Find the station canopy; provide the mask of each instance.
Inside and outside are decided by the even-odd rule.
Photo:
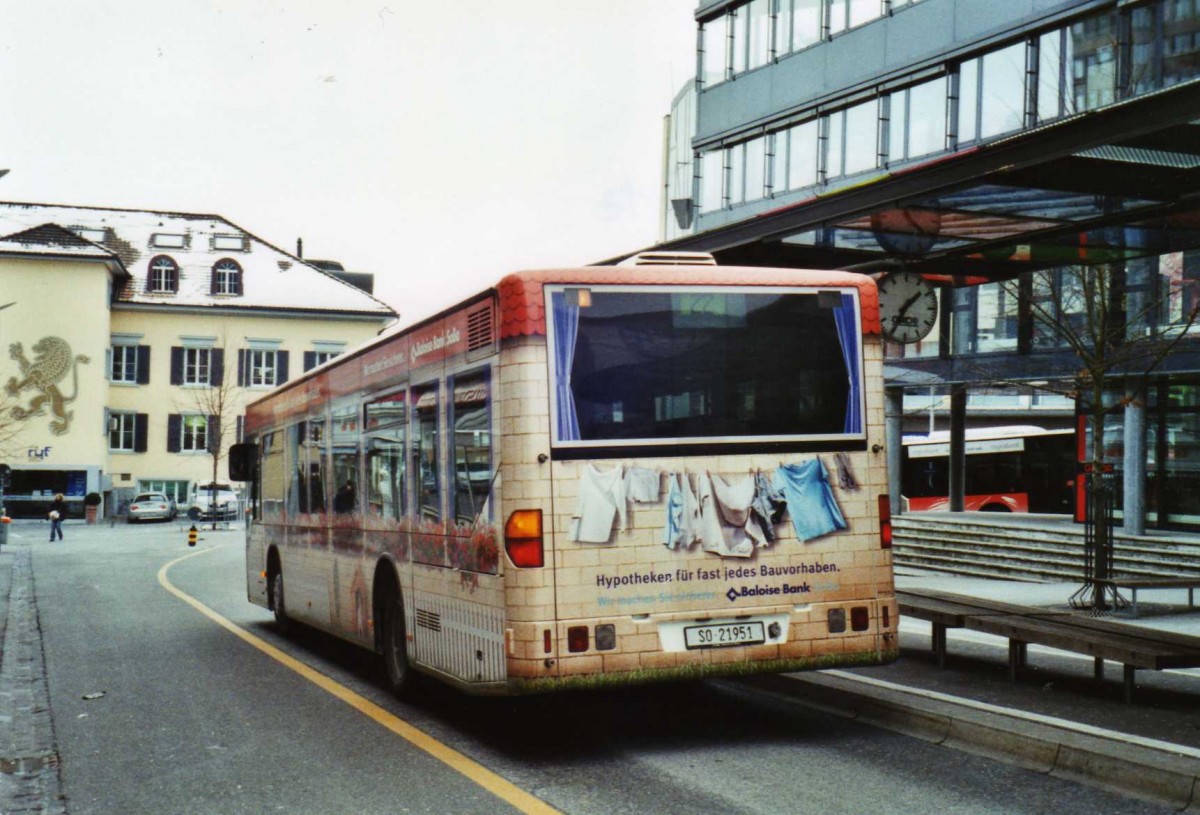
[[[726,225],[675,240],[656,248],[711,252],[722,265],[840,268],[872,273],[905,266],[925,274],[961,276],[977,281],[1009,279],[1025,271],[1075,264],[1098,264],[1200,248],[1200,82],[1191,82],[1077,115],[985,144],[863,179],[857,183]]]

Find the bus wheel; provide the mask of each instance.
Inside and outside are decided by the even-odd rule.
[[[275,573],[271,586],[272,596],[272,604],[276,626],[280,634],[287,636],[291,629],[291,623],[286,612],[283,574],[280,570]]]
[[[387,600],[384,612],[384,629],[382,633],[382,651],[388,686],[394,695],[400,698],[405,698],[411,694],[414,678],[408,662],[404,618],[403,604],[400,596],[397,594]]]
[[[986,512],[1006,513],[1010,513],[1011,509],[1007,506],[1003,504],[998,504],[992,503],[981,507],[981,511]]]

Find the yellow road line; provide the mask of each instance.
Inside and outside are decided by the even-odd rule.
[[[520,811],[532,815],[562,815],[557,810],[488,769],[344,686],[247,631],[172,584],[166,575],[170,568],[183,561],[225,547],[221,545],[195,551],[167,563],[158,572],[158,582],[169,592],[239,638],[349,705],[418,748],[444,763]]]

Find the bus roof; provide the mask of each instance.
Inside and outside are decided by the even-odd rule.
[[[387,376],[387,370],[410,363],[405,359],[421,357],[423,364],[456,352],[446,340],[447,335],[466,340],[473,334],[481,310],[489,309],[492,295],[497,294],[497,326],[499,339],[546,334],[543,286],[561,284],[584,286],[625,285],[659,285],[784,286],[858,288],[863,334],[880,334],[877,288],[873,279],[865,274],[840,271],[699,265],[653,266],[642,267],[608,266],[535,270],[508,274],[494,286],[429,317],[410,324],[398,324],[387,329],[378,336],[293,379],[246,405],[247,417],[264,418],[266,413],[287,414],[302,411],[304,405],[314,399],[320,401],[344,389],[335,382],[348,377],[366,385],[370,379]],[[361,370],[351,376],[352,365]]]
[[[500,297],[500,337],[546,334],[543,289],[544,284],[616,285],[624,284],[647,285],[806,286],[854,287],[859,289],[863,334],[879,334],[878,300],[875,282],[864,274],[831,270],[814,270],[721,266],[663,266],[641,267],[606,266],[577,269],[554,269],[530,271],[511,274],[502,279],[497,287]]]

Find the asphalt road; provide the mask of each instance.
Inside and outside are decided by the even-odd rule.
[[[612,692],[505,700],[468,698],[438,686],[427,687],[414,705],[397,702],[380,688],[376,663],[366,655],[309,631],[284,639],[276,635],[267,612],[246,602],[240,531],[204,532],[198,548],[190,551],[179,525],[106,529],[68,528],[64,544],[32,543],[34,579],[65,812],[71,815],[165,813],[478,813],[527,812],[761,815],[765,813],[1147,813],[1171,810],[878,729],[741,689],[736,683],[669,685]],[[188,554],[165,571],[165,581],[246,633],[242,639],[168,590],[157,579],[163,567]],[[283,662],[289,655],[314,674],[307,677]]]

